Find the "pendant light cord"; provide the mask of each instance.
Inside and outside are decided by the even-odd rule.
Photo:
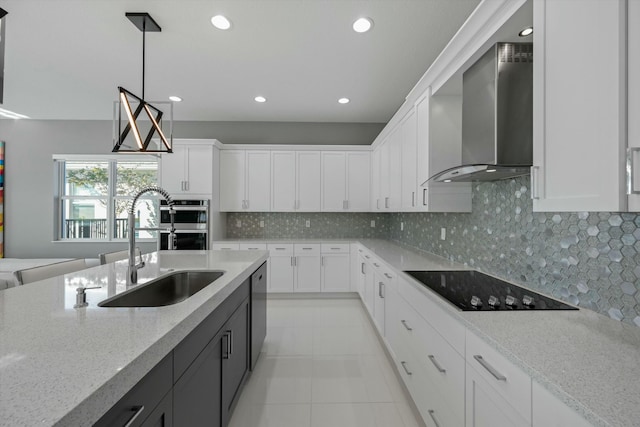
[[[142,98],[144,101],[145,97],[145,47],[146,25],[146,18],[144,18],[143,21],[143,36],[142,57]]]

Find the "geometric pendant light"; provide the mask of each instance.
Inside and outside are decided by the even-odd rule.
[[[126,16],[143,34],[142,71],[142,96],[139,97],[122,87],[118,87],[119,96],[118,109],[118,136],[114,146],[112,152],[141,153],[172,153],[172,134],[168,142],[162,130],[162,122],[163,112],[144,100],[145,90],[145,32],[160,32],[161,28],[148,13],[131,13],[127,12]],[[160,141],[156,149],[154,145],[150,145],[155,135]],[[128,138],[136,141],[128,147],[125,142]],[[136,106],[134,110],[132,105]]]

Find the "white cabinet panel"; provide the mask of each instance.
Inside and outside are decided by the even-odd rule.
[[[320,256],[316,255],[296,255],[295,259],[296,267],[296,283],[295,292],[321,292],[321,273]]]
[[[400,210],[401,206],[402,188],[401,178],[402,176],[401,168],[402,141],[402,129],[400,125],[392,134],[392,138],[388,141],[389,145],[389,174],[388,178],[389,182],[388,209],[395,212]]]
[[[270,249],[270,261],[269,270],[270,278],[268,292],[294,292],[294,260],[292,255],[280,255],[275,251]]]
[[[343,152],[322,152],[322,211],[342,211],[346,210],[346,160]]]
[[[240,211],[244,210],[245,202],[245,152],[238,150],[221,150],[220,155],[220,207],[221,211]]]
[[[359,152],[346,152],[347,176],[347,188],[346,192],[347,198],[347,209],[350,211],[369,211],[370,205],[370,153],[367,151]]]
[[[636,0],[628,1],[627,26],[628,31],[627,44],[627,64],[628,68],[627,75],[627,136],[629,148],[640,149],[640,39],[640,2]],[[640,152],[636,151],[633,156],[633,191],[640,191]],[[640,211],[640,194],[631,194],[628,199],[628,209],[631,213]]]
[[[350,289],[350,258],[349,253],[322,253],[321,257],[322,273],[322,292],[348,292]]]
[[[381,147],[376,147],[376,148],[371,155],[371,174],[372,178],[371,187],[371,210],[374,212],[381,210],[383,207],[383,203],[381,203],[381,167]]]
[[[370,155],[368,151],[359,152],[322,152],[322,211],[369,211],[370,205]]]
[[[417,147],[417,127],[415,110],[412,110],[403,121],[401,127],[402,134],[401,157],[401,207],[403,211],[408,211],[415,210],[417,199],[417,163],[416,159]]]
[[[321,181],[321,160],[319,151],[315,152],[310,151],[308,152],[296,152],[297,162],[297,172],[296,181],[297,187],[296,191],[297,197],[296,211],[316,212],[320,211],[321,207],[320,201]]]
[[[533,2],[534,18],[534,130],[532,180],[533,211],[622,211],[627,209],[624,183],[624,153],[626,138],[624,127],[626,92],[624,1],[583,0],[577,8],[574,1],[538,0]]]
[[[271,203],[271,184],[270,167],[271,163],[269,151],[235,150],[222,150],[220,154],[220,211],[270,211]]]
[[[211,197],[213,190],[213,155],[214,147],[213,143],[192,143],[174,141],[172,154],[162,154],[160,162],[160,185],[171,194],[175,196],[181,196],[198,195]]]
[[[539,384],[534,381],[532,385],[532,409],[533,407],[532,421],[533,427],[564,427],[568,426],[575,427],[588,427],[592,425],[581,416],[562,402]]]
[[[247,184],[246,191],[247,206],[246,210],[251,211],[258,211],[262,212],[270,210],[271,197],[270,186],[270,151],[246,151],[246,168],[247,176],[246,180]]]
[[[296,206],[296,153],[292,151],[274,151],[271,153],[272,185],[272,211],[286,212],[295,210]]]

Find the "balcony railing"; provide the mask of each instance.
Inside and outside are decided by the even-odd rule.
[[[65,219],[65,232],[64,237],[68,239],[108,239],[108,234],[107,219]],[[128,220],[125,218],[119,218],[115,220],[114,229],[114,238],[119,239],[127,239],[127,226]]]

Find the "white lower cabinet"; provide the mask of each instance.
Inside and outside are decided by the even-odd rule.
[[[293,244],[267,244],[270,256],[269,275],[269,281],[268,292],[294,292],[294,271]]]
[[[525,373],[474,334],[467,331],[466,342],[466,361],[467,365],[466,382],[466,427],[479,427],[483,426],[502,427],[531,426],[531,377]]]
[[[321,292],[348,292],[350,289],[350,263],[349,244],[339,243],[335,244],[327,243],[321,243]]]
[[[533,380],[532,389],[532,423],[533,427],[564,427],[568,426],[575,427],[588,427],[592,425],[585,419],[539,384]]]
[[[294,292],[321,292],[321,267],[320,244],[294,244],[294,261],[295,273]]]

